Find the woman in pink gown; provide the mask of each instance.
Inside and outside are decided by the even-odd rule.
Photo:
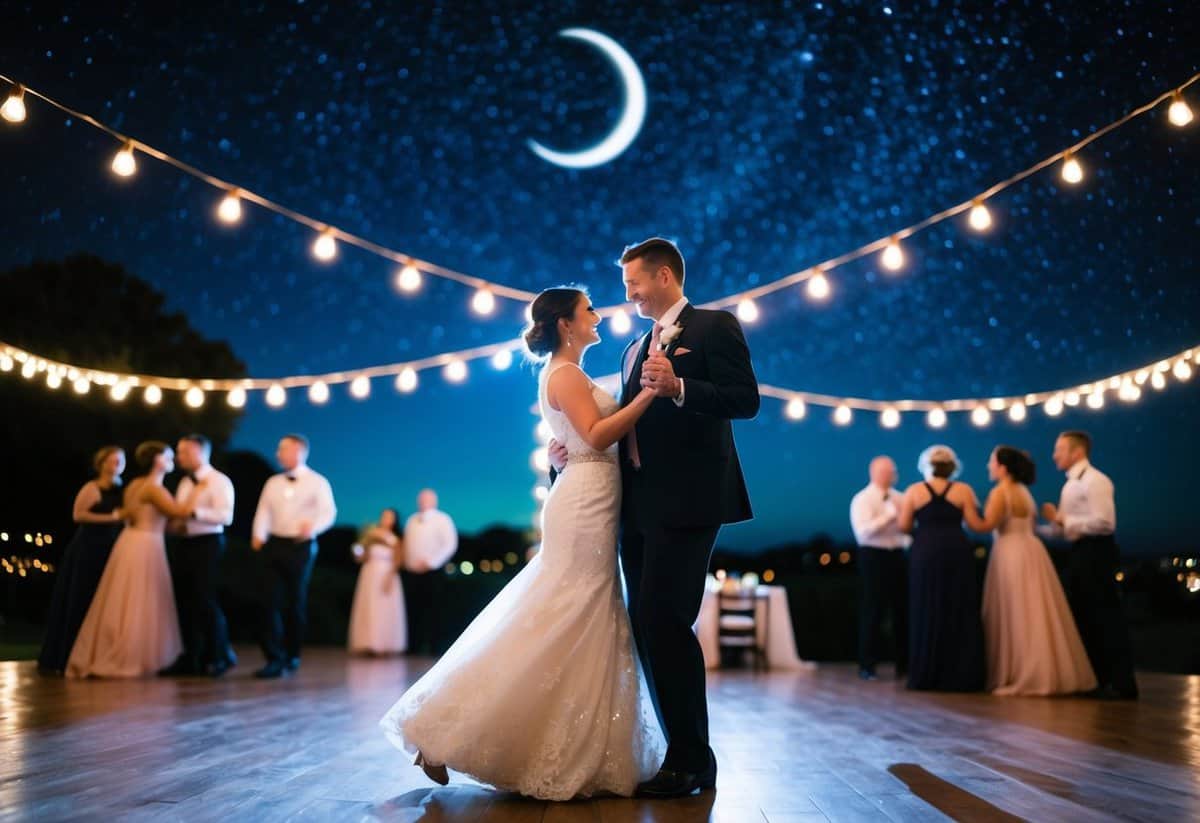
[[[348,647],[351,654],[382,655],[403,653],[407,647],[407,627],[403,594],[398,573],[403,563],[403,542],[399,532],[399,514],[395,509],[389,508],[383,511],[377,524],[368,527],[354,549],[361,566],[354,595],[349,626]]]
[[[66,675],[73,678],[98,677],[127,678],[153,675],[174,661],[183,650],[171,578],[164,548],[164,529],[169,518],[189,518],[204,482],[196,484],[188,499],[178,504],[163,485],[163,477],[174,468],[173,453],[168,444],[150,440],[138,446],[134,457],[146,474],[131,483],[125,493],[122,508],[127,523],[117,539],[68,660]]]
[[[988,463],[989,476],[996,484],[985,503],[985,513],[981,519],[972,504],[965,513],[968,526],[977,531],[994,530],[993,544],[984,585],[982,614],[987,658],[987,687],[995,695],[1051,695],[1084,692],[1095,688],[1097,682],[1067,602],[1060,580],[1046,549],[1034,531],[1036,504],[1027,487],[1035,478],[1035,465],[1026,452],[1002,445],[993,452]]]

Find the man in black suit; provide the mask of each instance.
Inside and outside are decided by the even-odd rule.
[[[684,259],[673,242],[656,236],[626,249],[620,260],[627,297],[640,316],[656,321],[652,331],[629,344],[622,358],[622,406],[646,386],[659,396],[620,445],[623,488],[620,553],[634,635],[669,747],[658,775],[638,787],[639,797],[680,797],[715,785],[716,761],[709,744],[704,661],[693,627],[699,612],[711,553],[721,525],[751,519],[752,513],[729,421],[755,417],[760,399],[747,345],[737,318],[727,312],[696,309],[683,297]],[[551,456],[561,468],[563,452]]]

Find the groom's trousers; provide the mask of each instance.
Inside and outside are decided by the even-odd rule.
[[[225,534],[172,537],[168,543],[168,555],[184,645],[184,655],[189,669],[200,672],[208,665],[227,662],[231,656],[227,622],[218,598],[217,589],[221,560],[225,550]]]
[[[1127,694],[1136,694],[1137,690],[1129,631],[1122,608],[1120,589],[1116,581],[1120,561],[1119,548],[1112,536],[1086,536],[1072,543],[1065,588],[1069,604],[1086,651],[1100,686],[1110,686]]]
[[[630,619],[655,706],[669,745],[662,768],[693,773],[707,772],[713,759],[709,743],[703,652],[693,629],[700,611],[709,561],[720,526],[692,528],[670,528],[635,525],[636,519],[627,516],[622,528],[620,556],[629,602]]]
[[[289,538],[271,536],[263,547],[265,601],[261,631],[261,645],[266,661],[283,664],[300,657],[307,624],[307,591],[318,548],[315,539],[299,541]]]

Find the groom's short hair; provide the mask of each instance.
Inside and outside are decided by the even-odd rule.
[[[1081,448],[1084,452],[1085,456],[1090,456],[1092,448],[1092,439],[1088,433],[1080,430],[1068,430],[1062,432],[1059,436],[1070,441]]]
[[[680,286],[684,285],[685,275],[685,265],[683,257],[678,247],[670,240],[660,237],[653,237],[626,247],[619,261],[619,265],[623,265],[635,260],[641,259],[654,270],[666,265],[670,269]]]

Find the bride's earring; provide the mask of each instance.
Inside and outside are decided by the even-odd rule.
[[[568,331],[568,335],[567,344],[569,348],[573,348],[573,333],[570,331]]]

